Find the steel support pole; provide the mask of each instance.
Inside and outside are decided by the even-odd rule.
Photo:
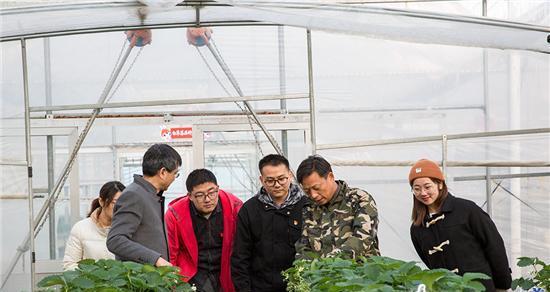
[[[33,244],[34,238],[37,235],[48,216],[46,215],[51,205],[55,204],[61,192],[62,187],[67,179],[79,150],[83,142],[101,109],[102,108],[96,108],[93,112],[90,118],[78,138],[74,147],[71,152],[65,165],[61,172],[61,175],[56,182],[55,186],[37,215],[36,220],[32,220],[32,213],[31,216],[32,227],[33,227],[20,246],[14,256],[4,280],[3,279],[2,288],[11,274],[16,263],[23,253],[28,247],[29,243]],[[129,46],[105,87],[99,99],[98,103],[100,104],[104,103],[131,51],[133,47]],[[33,252],[35,247],[31,246]],[[22,40],[22,45],[24,45],[24,40]],[[29,121],[29,128],[30,126],[30,119]]]
[[[69,188],[69,193],[70,225],[72,226],[81,220],[80,215],[80,184],[79,167],[71,168],[68,178]],[[79,136],[79,131],[76,127],[68,136],[68,149],[73,149],[75,146]],[[75,156],[73,164],[75,165],[79,165],[79,160],[78,156]]]
[[[425,136],[423,137],[406,138],[396,139],[378,140],[331,144],[324,144],[318,145],[318,149],[338,149],[358,147],[393,145],[410,143],[429,142],[441,141],[441,136]],[[505,136],[523,135],[540,134],[545,134],[550,133],[550,128],[537,128],[533,129],[512,130],[504,131],[499,131],[475,133],[453,134],[447,135],[448,140],[475,138],[500,137]]]
[[[56,236],[55,207],[55,203],[51,200],[49,201],[53,204],[49,208],[49,255],[51,260],[56,260]],[[51,194],[54,187],[54,153],[53,136],[49,135],[46,137],[47,147],[47,155],[48,187],[48,193]]]
[[[238,83],[227,65],[223,60],[217,53],[215,49],[213,48],[211,43],[206,44],[206,45],[220,66],[232,85],[239,95],[239,96],[243,97],[244,95]],[[268,131],[258,117],[249,102],[243,99],[243,103],[255,122],[260,128],[274,148],[279,155],[284,155],[283,152],[274,138]]]
[[[278,42],[279,64],[279,72],[280,94],[282,96],[286,95],[286,66],[285,61],[284,26],[278,26]],[[288,157],[288,135],[287,130],[281,130],[281,138],[282,150],[285,157]],[[280,102],[281,114],[288,114],[287,106],[287,102],[285,99],[281,99]]]
[[[23,75],[24,87],[24,94],[25,116],[25,129],[26,151],[26,156],[28,172],[28,186],[29,214],[29,229],[33,230],[34,226],[33,217],[34,212],[33,199],[33,189],[32,178],[33,170],[32,165],[31,142],[30,110],[29,109],[30,105],[29,100],[29,92],[28,71],[26,43],[25,39],[21,38],[22,54]],[[35,291],[35,248],[34,237],[29,242],[31,266],[30,264],[31,282],[31,291]]]
[[[51,65],[50,42],[50,38],[44,38],[44,69],[46,106],[52,106],[51,76]],[[46,136],[47,148],[47,160],[48,182],[48,193],[51,194],[54,186],[54,172],[55,174],[54,165],[54,155],[53,136],[51,135]],[[55,205],[50,206],[49,217],[49,247],[50,259],[52,260],[56,259],[56,238]],[[47,115],[52,114],[51,110],[46,112]]]
[[[162,106],[181,105],[200,104],[233,102],[246,101],[278,100],[283,99],[303,99],[308,98],[308,94],[291,94],[287,96],[274,95],[262,96],[243,96],[239,98],[228,97],[208,98],[198,98],[188,99],[180,97],[176,99],[166,100],[138,101],[140,102],[115,102],[104,104],[79,104],[73,105],[49,106],[39,106],[30,108],[30,112],[58,111],[77,110],[82,109],[86,110],[93,109],[118,108],[138,107],[143,108],[143,107]]]
[[[22,37],[21,43],[23,74],[24,103],[25,111],[25,140],[26,150],[27,172],[28,176],[27,178],[28,208],[29,230],[33,230],[35,225],[33,219],[34,208],[33,204],[32,169],[31,141],[30,124],[29,99],[28,76],[28,71],[26,47],[26,40]],[[35,247],[34,238],[32,238],[27,242],[19,246],[17,252],[21,256],[25,250],[30,250],[30,277],[31,291],[35,291]],[[19,257],[13,258],[8,269],[5,277],[2,282],[2,286],[0,288],[2,290],[19,259]]]
[[[488,55],[488,51],[485,47],[483,50],[483,85],[484,107],[483,107],[485,127],[484,128],[485,132],[489,131],[490,126],[489,109],[489,92]],[[486,179],[485,186],[487,207],[486,211],[491,218],[493,215],[492,184],[491,173],[491,169],[488,167],[485,168]],[[485,17],[487,16],[487,0],[482,0],[482,16]],[[485,158],[489,160],[490,152],[490,146],[486,143],[485,150]]]
[[[521,128],[521,61],[519,53],[511,50],[509,53],[509,105],[509,115],[510,129],[513,130]],[[522,255],[522,219],[521,202],[515,199],[511,199],[510,206],[510,232],[511,236],[510,259],[516,259]],[[521,161],[521,153],[520,144],[517,140],[510,143],[510,160]],[[521,198],[521,181],[518,177],[510,180],[510,191],[515,194],[517,198]],[[512,272],[514,278],[521,276],[521,269],[513,265]],[[521,168],[510,168],[510,174],[517,174],[521,173]]]
[[[448,150],[448,144],[447,135],[442,135],[442,161],[441,166],[442,164],[442,169],[444,176],[444,177],[446,181],[448,176],[447,173],[447,168]]]
[[[311,32],[308,28],[306,32],[307,34],[307,43],[308,65],[308,76],[309,96],[310,118],[311,144],[312,150],[312,154],[316,154],[317,150],[316,139],[315,105],[314,94],[313,72],[312,49]]]
[[[446,160],[446,167],[498,167],[507,168],[512,167],[516,168],[521,167],[550,167],[550,162],[548,161],[495,161],[462,161]],[[417,161],[398,161],[392,160],[388,161],[360,160],[332,160],[330,164],[337,166],[371,166],[384,167],[407,166],[412,166]],[[443,167],[442,163],[439,164]]]

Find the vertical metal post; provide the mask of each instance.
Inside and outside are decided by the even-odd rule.
[[[192,129],[192,136],[193,158],[193,166],[195,169],[204,168],[204,133],[202,129],[193,124]]]
[[[448,154],[447,151],[448,143],[447,135],[442,135],[442,169],[444,176],[444,177],[447,182],[447,176],[448,178],[447,171],[447,158]]]
[[[49,211],[49,255],[51,260],[56,259],[56,240],[55,203],[53,200],[50,200],[51,205]],[[53,136],[49,135],[46,137],[47,141],[47,157],[48,185],[48,193],[51,194],[54,186],[54,155]]]
[[[308,70],[309,92],[310,119],[311,137],[312,154],[316,154],[317,151],[316,146],[316,133],[315,110],[314,92],[313,75],[313,69],[312,52],[311,31],[307,28],[307,42],[308,64]]]
[[[81,220],[80,213],[80,188],[79,171],[79,167],[75,167],[70,170],[68,181],[69,181],[69,191],[70,213],[70,222],[71,226],[72,226]],[[73,150],[76,145],[78,138],[78,127],[69,133],[68,140],[68,148]],[[74,164],[78,166],[79,162],[77,154],[74,159]]]
[[[50,38],[44,38],[44,66],[45,90],[46,106],[52,106],[51,74],[51,65],[50,42]],[[54,176],[55,172],[53,137],[52,135],[46,136],[47,142],[47,159],[48,181],[47,188],[50,195],[54,186]],[[49,208],[49,247],[50,259],[56,259],[56,239],[55,204]],[[50,110],[45,113],[48,115],[52,113]]]
[[[51,62],[50,43],[50,39],[48,38],[44,38],[44,65],[45,87],[45,91],[46,105],[52,105],[52,98],[51,91],[52,93],[51,84]],[[46,113],[51,113],[51,111]]]
[[[484,105],[485,131],[489,131],[489,125],[490,121],[489,116],[489,87],[488,83],[489,79],[488,72],[489,72],[488,65],[488,51],[485,47],[483,50],[483,67]],[[487,212],[491,218],[493,215],[493,210],[492,189],[491,168],[487,166],[486,171],[486,190]],[[488,12],[487,7],[487,0],[482,0],[482,14],[485,18]],[[486,145],[486,156],[488,156],[490,152],[490,148],[489,145]]]
[[[280,93],[282,96],[286,95],[286,68],[285,59],[284,30],[284,26],[278,26],[278,31],[279,65],[279,73]],[[287,130],[281,130],[281,138],[282,150],[285,157],[288,157],[288,135]],[[281,111],[284,115],[288,113],[287,108],[287,103],[286,99],[280,99],[280,105]]]
[[[32,165],[30,122],[29,99],[28,76],[28,70],[26,48],[26,41],[23,37],[21,40],[22,57],[23,75],[24,98],[25,114],[25,127],[26,155],[28,174],[28,184],[27,182],[29,217],[29,229],[31,233],[34,229],[34,213],[33,202]],[[31,236],[29,241],[30,259],[31,263],[30,264],[31,291],[35,291],[35,258],[34,237]]]
[[[112,155],[113,163],[112,161],[113,167],[113,178],[120,181],[119,173],[118,166],[119,168],[118,159],[118,149],[116,146],[117,141],[116,138],[117,131],[116,130],[116,126],[112,126],[111,128],[112,142],[112,148],[111,148],[113,152]]]
[[[509,101],[509,112],[510,130],[521,129],[521,61],[519,53],[515,51],[511,51],[509,65],[509,90],[510,94]],[[516,259],[522,255],[522,227],[521,220],[522,216],[520,199],[521,197],[521,178],[514,178],[510,180],[510,190],[518,199],[510,197],[510,232],[511,236],[510,259]],[[521,150],[519,142],[515,141],[510,144],[510,159],[514,161],[521,161]],[[514,278],[521,276],[521,269],[513,265],[512,272]],[[517,174],[521,173],[521,169],[517,167],[512,167],[509,174]]]
[[[483,50],[483,79],[484,113],[485,131],[489,130],[490,121],[489,114],[489,86],[488,84],[489,80],[488,71],[489,73],[488,64],[488,51],[485,47]],[[486,176],[485,186],[486,196],[487,208],[486,211],[491,218],[493,215],[492,185],[491,170],[490,166],[485,168]],[[485,17],[487,16],[487,0],[482,0],[482,16]],[[488,161],[490,153],[490,147],[487,143],[485,146],[485,157]]]

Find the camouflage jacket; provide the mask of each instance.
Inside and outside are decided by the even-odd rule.
[[[314,253],[321,257],[334,256],[338,254],[348,258],[355,258],[359,256],[367,256],[380,255],[377,235],[378,219],[376,203],[369,193],[360,189],[350,187],[343,181],[336,181],[339,187],[337,192],[329,202],[321,207],[315,203],[303,208],[303,227],[301,237],[296,244],[296,259],[310,259]]]

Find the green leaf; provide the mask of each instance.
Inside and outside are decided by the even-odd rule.
[[[511,284],[511,287],[513,291],[516,290],[516,289],[520,284],[521,281],[523,281],[523,278],[518,278],[520,279],[514,279]]]
[[[427,286],[428,290],[432,290],[432,286],[433,287],[435,282],[444,277],[448,271],[442,270],[436,269],[438,270],[432,270],[421,273],[423,274],[419,274],[420,276],[420,281]]]
[[[530,289],[536,285],[531,279],[525,279],[521,282],[520,281],[520,286],[523,290],[527,290],[526,291]]]
[[[467,272],[469,273],[465,273],[463,276],[464,281],[469,281],[481,279],[483,279],[487,280],[492,278],[487,275],[482,273],[473,273]]]
[[[407,262],[399,267],[397,271],[400,273],[405,274],[407,274],[414,270],[417,270],[418,268],[415,262]]]
[[[118,292],[123,291],[119,289],[114,287],[101,287],[103,288],[98,288],[94,289],[94,291],[101,292]]]
[[[38,282],[37,286],[40,287],[49,287],[57,285],[61,285],[63,286],[66,284],[64,278],[60,275],[51,275],[44,278],[40,281]]]
[[[535,262],[535,258],[525,257],[519,257],[518,260],[517,266],[521,267],[525,267],[533,265]]]
[[[464,285],[464,288],[473,289],[471,290],[478,291],[484,291],[486,290],[484,285],[483,284],[479,282],[473,281],[474,282],[470,282]]]
[[[150,265],[146,264],[147,265],[143,265],[142,270],[142,271],[147,273],[148,272],[156,272],[156,268]]]
[[[71,282],[72,281],[80,275],[81,275],[81,272],[77,271],[67,271],[63,272],[63,276],[67,282]]]
[[[84,260],[80,260],[78,263],[80,266],[80,264],[89,265],[95,265],[96,261],[93,259],[82,259]]]
[[[149,272],[144,275],[143,276],[144,281],[145,280],[149,287],[155,287],[163,285],[164,282],[161,277],[156,270],[153,269],[153,271]]]
[[[128,283],[126,279],[119,279],[121,278],[110,281],[110,285],[114,287],[122,287],[127,285]]]
[[[99,270],[94,271],[93,276],[95,276],[97,278],[105,281],[110,280],[115,277],[116,277],[116,274],[114,274],[111,272],[106,270],[102,270],[98,269]]]
[[[142,265],[138,263],[134,262],[126,261],[128,262],[123,262],[123,266],[128,270],[132,271],[139,272],[142,270]]]
[[[130,279],[131,287],[140,288],[147,288],[147,285],[145,281],[140,278],[134,276],[130,276]]]
[[[78,288],[87,289],[93,288],[95,285],[95,283],[91,280],[83,276],[80,276],[71,281],[71,284]]]

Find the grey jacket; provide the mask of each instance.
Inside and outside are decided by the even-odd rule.
[[[159,257],[169,261],[168,248],[164,220],[164,198],[161,192],[157,194],[156,189],[140,175],[134,175],[134,182],[125,189],[115,205],[112,223],[107,239],[107,248],[115,255],[117,260],[130,261],[141,263],[155,264]]]

